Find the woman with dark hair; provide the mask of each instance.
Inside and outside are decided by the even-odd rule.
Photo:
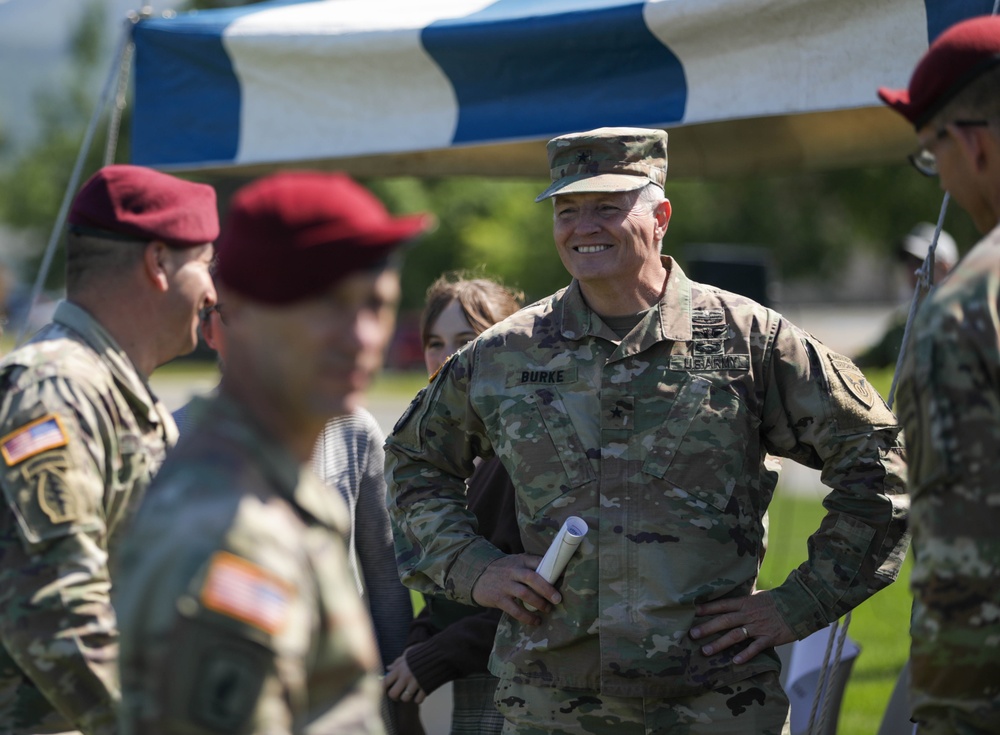
[[[389,665],[384,681],[388,696],[398,702],[419,705],[432,691],[453,680],[452,735],[499,735],[504,721],[492,702],[498,680],[487,671],[487,663],[501,614],[499,609],[472,607],[442,598],[428,598],[425,609],[412,622],[404,653]],[[518,310],[524,297],[489,279],[464,277],[456,273],[447,273],[429,287],[421,320],[421,334],[428,375],[433,375],[453,353],[493,324]],[[480,461],[468,481],[467,506],[478,518],[480,533],[506,554],[523,553],[514,507],[514,491],[509,476],[497,458]],[[400,710],[399,735],[423,735],[416,706]]]

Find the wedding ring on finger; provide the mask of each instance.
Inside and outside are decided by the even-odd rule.
[[[744,638],[744,640],[748,640],[750,636],[748,631],[746,627],[745,626],[741,626],[740,630],[742,631]]]

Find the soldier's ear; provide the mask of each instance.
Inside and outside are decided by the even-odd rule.
[[[658,235],[661,239],[666,232],[672,212],[672,207],[669,199],[665,199],[654,209],[654,215],[656,219]]]
[[[169,249],[167,245],[160,241],[151,241],[145,245],[143,256],[143,271],[147,281],[159,292],[166,292],[169,288],[169,271],[168,267]]]

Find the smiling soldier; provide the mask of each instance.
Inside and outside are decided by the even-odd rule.
[[[689,280],[675,261],[659,251],[672,214],[664,193],[667,134],[660,130],[609,128],[555,138],[547,144],[553,184],[538,198],[553,200],[555,246],[573,281],[567,287],[489,329],[447,363],[397,426],[389,441],[390,511],[397,527],[397,557],[405,583],[424,592],[503,610],[490,668],[501,680],[495,699],[506,720],[505,733],[781,733],[789,703],[778,681],[777,645],[803,638],[834,620],[894,580],[906,547],[904,468],[896,419],[848,359],[834,353],[776,313],[746,298]],[[775,590],[757,591],[756,580],[764,542],[763,520],[777,479],[764,460],[770,452],[824,471],[828,515],[810,540],[810,557]],[[480,536],[464,501],[464,483],[477,456],[499,455],[516,487],[516,510],[526,555],[504,555]],[[557,530],[573,514],[584,519],[591,529],[555,587],[533,571]]]

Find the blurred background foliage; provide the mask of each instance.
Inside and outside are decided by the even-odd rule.
[[[899,166],[847,169],[814,173],[771,174],[726,180],[667,180],[667,194],[673,205],[673,216],[663,251],[680,257],[698,243],[726,243],[762,246],[772,253],[776,280],[811,279],[819,283],[835,278],[854,254],[864,251],[890,259],[900,237],[918,220],[936,221],[942,196],[935,181],[922,177],[902,162]],[[568,280],[551,243],[551,205],[532,201],[547,181],[463,177],[430,179],[396,178],[363,181],[396,213],[428,211],[436,215],[439,227],[410,251],[404,275],[404,310],[419,307],[426,286],[443,270],[461,268],[493,275],[525,291],[530,302],[564,285]],[[102,3],[91,1],[72,39],[73,74],[64,88],[42,90],[36,98],[35,110],[39,132],[35,143],[21,150],[0,149],[0,223],[25,235],[29,247],[23,270],[32,279],[63,197],[84,132],[97,100],[84,90],[98,89],[108,70],[96,67],[117,40],[102,31],[107,25]],[[953,207],[945,226],[965,249],[978,239],[969,219]],[[107,131],[106,120],[99,129],[85,166],[84,177],[100,167]],[[116,160],[127,163],[129,122],[126,108]],[[246,4],[235,0],[193,0],[189,5],[192,10]],[[215,182],[223,205],[242,180],[226,178]],[[61,248],[46,284],[51,290],[62,287]]]

